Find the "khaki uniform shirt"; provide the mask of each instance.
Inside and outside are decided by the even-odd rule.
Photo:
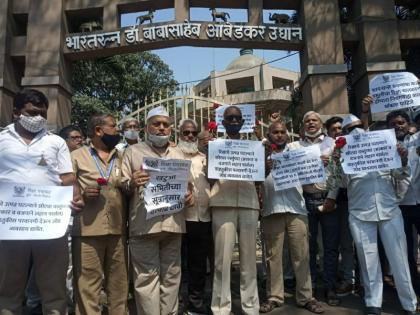
[[[185,209],[185,217],[187,221],[202,222],[211,222],[211,217],[209,209],[210,189],[210,185],[207,179],[206,174],[206,156],[200,152],[196,154],[188,154],[184,153],[186,159],[191,160],[191,170],[193,179],[194,189],[194,205]]]
[[[124,196],[120,190],[121,174],[121,159],[114,148],[105,164],[99,157],[98,159],[104,171],[108,169],[112,158],[115,156],[115,162],[109,178],[108,185],[102,187],[99,198],[93,199],[85,199],[85,208],[78,214],[74,218],[72,236],[79,236],[119,235],[126,234],[127,223],[126,222],[126,209],[124,201]],[[76,150],[71,153],[73,165],[73,169],[82,192],[83,193],[87,186],[97,186],[97,179],[102,177],[92,156],[89,147],[85,146]]]
[[[130,195],[129,214],[129,233],[130,237],[162,232],[185,233],[185,220],[183,211],[174,214],[157,216],[146,220],[146,212],[144,200],[144,191],[143,187],[139,187]],[[180,159],[184,159],[184,154],[176,147],[169,146],[163,154],[159,154],[147,141],[129,146],[125,151],[122,164],[122,171],[123,177],[122,182],[123,186],[128,187],[129,182],[133,173],[140,168],[143,162],[143,157],[165,158]]]

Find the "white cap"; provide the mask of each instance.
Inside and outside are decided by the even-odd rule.
[[[159,106],[155,108],[154,108],[148,112],[146,119],[147,122],[150,118],[151,118],[155,116],[164,116],[169,118],[169,115],[165,108],[163,106]]]
[[[356,116],[352,114],[349,114],[343,119],[342,126],[343,129],[349,128],[356,125],[361,125],[362,123],[362,121]]]

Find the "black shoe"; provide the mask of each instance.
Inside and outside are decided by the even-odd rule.
[[[381,313],[381,308],[377,307],[365,307],[365,311],[364,314],[367,315],[380,315]]]
[[[332,306],[336,306],[340,305],[340,301],[341,302],[339,298],[333,289],[328,289],[325,293],[326,300],[328,305]]]

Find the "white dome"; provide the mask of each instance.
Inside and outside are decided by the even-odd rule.
[[[251,49],[241,49],[240,52],[240,56],[232,61],[225,70],[239,70],[259,66],[264,63],[263,59],[257,56],[253,55],[253,50]]]

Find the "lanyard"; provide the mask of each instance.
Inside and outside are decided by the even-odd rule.
[[[103,179],[104,177],[107,181],[108,180],[111,174],[115,161],[115,154],[113,157],[110,163],[109,167],[105,172],[100,164],[98,157],[93,148],[90,148],[89,150],[91,155],[94,160],[100,174]]]

